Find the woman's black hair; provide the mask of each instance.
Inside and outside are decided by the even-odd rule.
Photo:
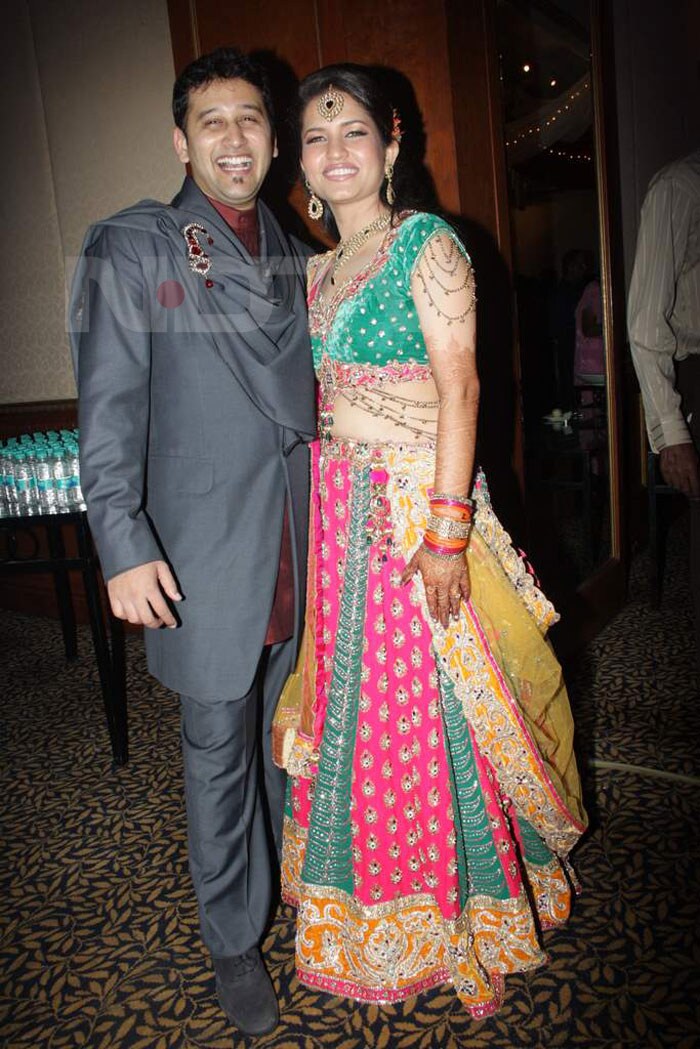
[[[384,146],[388,146],[395,137],[395,115],[394,104],[381,69],[352,63],[343,63],[324,67],[306,77],[299,86],[296,120],[297,126],[297,140],[301,153],[301,133],[303,113],[309,103],[332,87],[349,95],[367,111],[377,128]],[[406,210],[423,208],[425,199],[418,186],[410,156],[410,151],[400,148],[394,168],[393,185],[395,201],[390,205],[386,197],[386,180],[382,185],[379,198],[391,211],[392,223],[398,214]],[[323,224],[330,234],[337,237],[338,232],[330,207],[324,199]]]

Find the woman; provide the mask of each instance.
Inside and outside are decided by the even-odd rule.
[[[504,974],[542,964],[537,928],[565,920],[571,899],[565,857],[583,829],[569,709],[559,667],[542,635],[556,614],[533,582],[491,510],[484,477],[472,478],[478,402],[474,280],[468,256],[452,228],[433,214],[405,211],[398,128],[389,104],[368,69],[345,65],[323,68],[301,84],[301,162],[310,195],[310,214],[330,218],[341,235],[337,249],[310,260],[308,293],[314,357],[320,385],[319,440],[312,450],[312,523],[300,712],[281,704],[276,728],[288,726],[282,760],[292,775],[286,819],[282,882],[285,899],[298,906],[297,967],[301,982],[363,1001],[394,1001],[449,980],[467,1008],[478,1018],[495,1010],[501,1001]]]
[[[575,327],[576,333],[574,367],[574,382],[576,386],[595,384],[603,381],[605,372],[604,342],[602,328],[603,308],[600,282],[595,279],[588,282],[578,302],[575,312]]]

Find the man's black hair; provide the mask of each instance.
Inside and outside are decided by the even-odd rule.
[[[175,125],[184,132],[190,96],[190,92],[218,80],[242,79],[260,91],[271,127],[274,133],[274,107],[270,87],[266,73],[261,65],[238,49],[221,47],[194,60],[179,74],[173,89],[172,109]]]

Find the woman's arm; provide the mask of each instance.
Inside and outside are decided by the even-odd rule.
[[[473,270],[467,257],[449,234],[441,232],[430,238],[414,270],[411,287],[439,398],[434,491],[465,498],[471,489],[475,449],[479,398],[479,383],[476,365],[476,303]],[[431,554],[422,546],[407,567],[404,578],[408,580],[418,569],[423,576],[430,614],[447,627],[450,613],[458,616],[460,600],[469,596],[469,582],[465,557],[455,560],[443,560]]]

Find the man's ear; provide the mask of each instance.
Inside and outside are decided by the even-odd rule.
[[[190,161],[186,134],[179,127],[175,127],[173,133],[173,145],[178,158],[184,165]]]

